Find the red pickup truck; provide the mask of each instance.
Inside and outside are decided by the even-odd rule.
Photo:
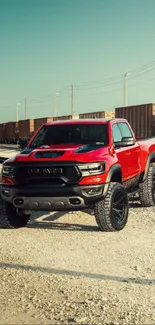
[[[81,120],[59,121],[45,124],[40,128],[22,151],[14,157],[5,161],[2,168],[1,192],[0,201],[0,225],[6,228],[17,228],[25,226],[29,220],[32,211],[71,211],[78,210],[93,209],[97,223],[102,231],[118,231],[124,228],[127,222],[129,209],[128,200],[133,194],[138,193],[142,205],[147,207],[155,205],[155,138],[142,140],[137,142],[130,126],[125,119],[89,119],[87,120]]]

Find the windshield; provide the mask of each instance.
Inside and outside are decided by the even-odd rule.
[[[59,125],[48,125],[43,127],[36,136],[30,145],[31,148],[34,148],[47,145],[51,145],[74,144],[92,144],[108,146],[108,124],[61,124]]]

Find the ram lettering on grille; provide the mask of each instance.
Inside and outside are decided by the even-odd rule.
[[[56,167],[58,168],[29,168],[28,171],[27,171],[29,175],[37,175],[35,174],[44,175],[62,175],[63,173],[63,168],[62,168]]]

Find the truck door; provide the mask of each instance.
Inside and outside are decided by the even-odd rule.
[[[130,176],[130,169],[131,159],[131,155],[129,147],[118,147],[120,148],[115,148],[115,151],[117,155],[119,162],[121,166],[122,171],[123,181],[129,178]],[[120,129],[117,122],[112,125],[112,129],[113,139],[114,144],[118,142],[121,142],[122,138],[122,135]]]
[[[130,162],[128,166],[128,170],[131,178],[140,173],[140,147],[138,143],[136,142],[134,145],[126,147],[126,150],[129,151],[130,151]],[[119,122],[118,125],[122,135],[122,137],[133,137],[133,136],[129,127],[127,123],[123,122]]]

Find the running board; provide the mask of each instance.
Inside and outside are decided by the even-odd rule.
[[[135,194],[139,193],[140,192],[140,188],[138,187],[136,188],[135,189],[135,190],[131,192],[129,192],[127,193],[128,197],[130,197],[134,195]]]

